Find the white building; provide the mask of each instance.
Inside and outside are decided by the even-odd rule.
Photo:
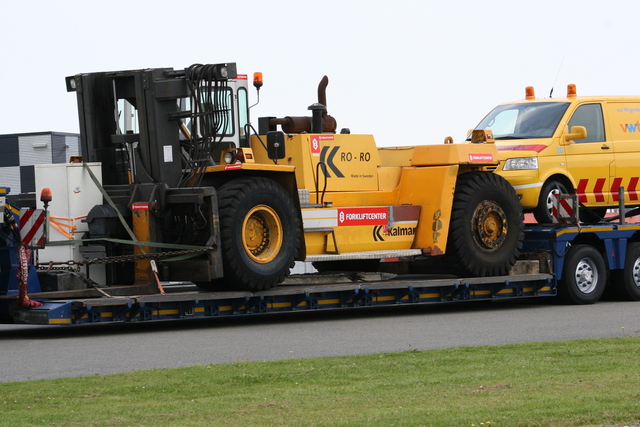
[[[57,132],[42,132],[0,135],[0,186],[10,187],[10,195],[16,195],[20,193],[35,192],[35,183],[34,164],[68,163],[71,156],[80,155],[80,138],[79,134]]]

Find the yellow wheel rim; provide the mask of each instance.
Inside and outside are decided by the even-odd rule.
[[[277,256],[279,252],[283,241],[282,230],[282,225],[279,217],[275,211],[270,207],[266,205],[257,205],[248,212],[244,219],[242,229],[242,237],[243,247],[252,260],[259,263],[267,263],[273,261]]]
[[[501,247],[505,240],[508,232],[506,215],[502,208],[495,202],[487,200],[477,206],[472,216],[472,231],[473,237],[477,245],[484,250],[490,252],[496,251]]]

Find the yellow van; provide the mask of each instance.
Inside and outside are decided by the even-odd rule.
[[[539,223],[555,222],[552,215],[552,201],[555,193],[576,193],[580,203],[602,217],[608,207],[618,207],[618,187],[623,186],[625,202],[628,206],[640,205],[638,182],[640,175],[640,97],[577,97],[574,85],[569,85],[566,98],[535,99],[533,87],[526,87],[526,100],[498,105],[477,125],[476,130],[491,130],[502,162],[495,172],[502,175],[513,185],[520,197],[524,209],[533,213]]]

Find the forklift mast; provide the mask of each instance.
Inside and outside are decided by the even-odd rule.
[[[235,62],[209,65],[196,64],[183,70],[164,68],[80,74],[66,78],[67,90],[77,94],[83,161],[102,163],[102,185],[110,200],[91,209],[87,217],[90,238],[106,239],[93,247],[103,256],[135,258],[135,262],[126,262],[122,268],[110,263],[106,272],[107,282],[126,284],[147,284],[152,282],[155,274],[149,260],[171,250],[191,250],[195,246],[201,248],[194,256],[165,263],[157,261],[161,276],[168,281],[188,276],[195,282],[209,282],[222,276],[216,190],[212,187],[202,187],[205,170],[219,160],[221,149],[243,146],[248,143],[244,132],[249,120],[247,77],[237,75]],[[163,246],[135,245],[133,249],[109,241],[110,237],[127,236],[127,223],[131,224],[132,240],[157,243]]]
[[[248,146],[244,127],[249,121],[247,75],[237,75],[235,62],[209,65],[195,65],[183,70],[163,68],[80,74],[66,78],[67,91],[76,91],[77,97],[83,159],[87,162],[101,162],[103,169],[103,184],[108,185],[163,183],[170,188],[199,186],[205,168],[218,162],[221,149]]]

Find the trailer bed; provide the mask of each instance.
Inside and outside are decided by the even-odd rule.
[[[165,293],[159,293],[154,286],[124,286],[30,294],[32,299],[42,302],[42,306],[35,308],[17,308],[14,295],[0,296],[0,302],[10,306],[8,321],[16,323],[46,325],[65,325],[119,322],[141,322],[167,320],[337,309],[376,307],[389,305],[427,304],[557,296],[569,252],[572,246],[589,246],[597,249],[602,255],[606,268],[600,273],[604,281],[613,271],[626,272],[627,243],[639,241],[640,224],[610,224],[578,225],[559,224],[551,226],[527,225],[523,250],[526,255],[514,267],[509,276],[460,278],[452,275],[408,275],[384,273],[355,273],[295,275],[275,288],[259,292],[237,291],[207,292],[189,282],[162,282]],[[577,303],[591,303],[596,301],[580,301]]]
[[[40,299],[44,304],[37,308],[13,310],[14,323],[49,325],[87,324],[115,322],[135,322],[244,315],[379,306],[405,304],[428,304],[461,301],[475,301],[529,297],[555,296],[557,291],[551,274],[525,274],[521,275],[475,278],[432,278],[423,275],[397,276],[387,280],[317,284],[318,275],[293,277],[285,284],[269,290],[257,292],[208,292],[188,283],[164,284],[165,294],[117,296],[96,298]],[[328,280],[341,281],[328,276]]]

